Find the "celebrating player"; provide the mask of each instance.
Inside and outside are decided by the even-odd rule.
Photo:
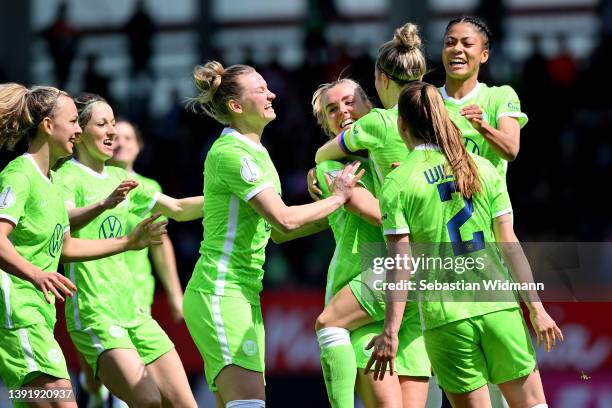
[[[163,330],[149,314],[140,312],[135,293],[139,290],[122,254],[92,262],[66,264],[66,271],[80,289],[77,295],[66,303],[66,315],[68,330],[72,340],[89,365],[111,392],[130,405],[136,406],[160,403],[185,406],[196,406],[183,366],[173,344]],[[113,156],[116,133],[113,111],[104,99],[94,94],[83,94],[75,98],[79,122],[83,130],[80,141],[75,147],[76,153],[73,159],[64,163],[58,171],[62,178],[71,227],[77,237],[101,237],[122,236],[128,228],[130,213],[141,217],[151,211],[160,211],[165,215],[177,220],[190,220],[202,217],[203,197],[191,197],[177,200],[129,180],[130,176],[125,170],[104,164]],[[102,205],[102,200],[115,190],[118,185],[131,189],[126,199],[109,208]]]
[[[251,66],[235,65],[225,68],[218,62],[212,61],[194,69],[194,80],[201,93],[193,103],[220,123],[227,125],[207,154],[204,167],[205,214],[204,221],[204,236],[200,250],[201,255],[185,293],[184,309],[187,326],[205,362],[205,372],[208,385],[216,394],[218,406],[256,408],[265,407],[264,370],[264,336],[259,294],[262,289],[263,266],[266,244],[273,229],[285,233],[301,228],[320,228],[314,221],[322,220],[345,203],[351,197],[352,187],[361,179],[361,174],[355,175],[359,163],[346,166],[334,180],[334,193],[328,198],[306,205],[286,206],[280,196],[281,191],[278,175],[266,149],[261,142],[263,130],[276,116],[272,103],[276,96],[267,88],[266,81]]]
[[[485,243],[499,242],[503,258],[517,282],[533,282],[531,271],[512,228],[512,209],[504,181],[490,162],[480,157],[470,155],[464,147],[459,130],[449,118],[440,94],[434,86],[421,82],[406,85],[400,96],[398,127],[411,154],[385,181],[380,197],[380,207],[390,257],[409,255],[408,243],[446,243],[463,255],[485,250]],[[516,302],[456,302],[443,300],[420,302],[421,319],[427,351],[439,383],[455,407],[490,407],[487,380],[499,385],[510,406],[544,408],[546,403],[530,337],[522,317],[521,310]],[[397,334],[401,324],[405,301],[387,301],[384,331],[373,340],[374,350],[368,368],[374,363],[375,377],[385,372],[387,364],[393,365],[398,342]],[[553,347],[556,338],[563,339],[561,332],[540,303],[536,292],[524,297],[538,341],[545,341],[547,351]],[[397,283],[410,269],[401,268],[388,271],[387,282]],[[499,257],[489,257],[489,272],[506,270]],[[440,177],[427,177],[435,171]]]
[[[490,87],[478,81],[480,66],[488,61],[490,49],[491,33],[485,23],[474,17],[460,17],[449,22],[446,29],[442,53],[442,59],[446,75],[445,85],[440,90],[450,117],[460,130],[468,152],[482,156],[491,162],[505,180],[508,161],[514,160],[518,154],[520,143],[520,130],[528,121],[527,115],[522,112],[518,96],[510,86]]]
[[[329,313],[326,309],[317,321],[317,336],[321,350],[321,362],[331,407],[353,407],[355,381],[357,377],[357,390],[366,407],[422,407],[427,394],[426,382],[431,372],[417,319],[412,319],[413,324],[404,325],[400,334],[401,352],[395,367],[398,375],[385,377],[383,381],[377,381],[363,373],[370,354],[366,347],[373,336],[381,331],[384,314],[384,302],[375,302],[370,297],[361,295],[361,277],[363,258],[366,252],[376,250],[370,247],[383,243],[378,203],[374,196],[374,182],[371,172],[366,172],[344,208],[336,211],[328,217],[336,242],[336,248],[328,271],[326,294],[326,308],[338,306],[338,298],[332,306],[328,302],[342,289],[346,295],[356,298],[369,319],[362,317],[350,325],[330,326],[326,320]],[[313,96],[313,112],[319,124],[331,139],[368,113],[372,107],[362,88],[355,82],[349,79],[342,79],[331,83],[321,85]],[[323,161],[316,167],[317,183],[323,190],[323,198],[330,195],[326,176],[332,177],[344,166],[336,161]]]

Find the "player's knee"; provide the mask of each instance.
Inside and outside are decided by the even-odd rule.
[[[129,406],[135,406],[145,408],[157,408],[161,407],[161,396],[159,392],[139,392],[132,395],[129,402],[127,400]]]
[[[324,309],[321,313],[317,318],[315,324],[315,330],[318,331],[324,328],[328,327],[333,326],[331,317],[328,312]]]

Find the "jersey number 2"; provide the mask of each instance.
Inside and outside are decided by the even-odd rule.
[[[471,199],[464,198],[464,207],[451,218],[447,224],[447,228],[450,238],[454,256],[462,255],[479,250],[484,249],[484,236],[483,231],[478,231],[473,233],[473,239],[466,241],[462,241],[460,231],[461,226],[472,216],[473,210],[473,203]],[[438,190],[441,201],[445,202],[452,199],[452,193],[457,192],[457,187],[455,181],[448,181],[438,185]]]

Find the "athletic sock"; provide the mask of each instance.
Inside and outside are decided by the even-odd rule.
[[[357,373],[356,361],[354,351],[350,341],[350,332],[344,328],[332,327],[322,329],[317,332],[317,338],[319,343],[321,364],[329,400],[332,408],[354,408],[354,390]]]
[[[265,401],[257,399],[252,399],[248,400],[235,400],[231,401],[226,404],[226,408],[265,408]]]

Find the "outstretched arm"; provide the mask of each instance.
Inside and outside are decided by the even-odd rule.
[[[163,244],[151,246],[150,251],[152,257],[154,268],[158,275],[166,293],[172,316],[175,322],[180,322],[183,318],[183,311],[182,307],[183,297],[183,293],[178,274],[174,249],[172,242],[166,234],[161,237]]]
[[[159,194],[156,203],[153,207],[152,212],[160,212],[165,216],[173,219],[177,221],[188,221],[202,218],[204,214],[204,196],[197,196],[178,199],[163,194]]]
[[[318,149],[315,156],[315,161],[317,164],[327,160],[337,160],[348,156],[348,152],[344,150],[341,144],[341,136],[339,135],[331,139]]]

